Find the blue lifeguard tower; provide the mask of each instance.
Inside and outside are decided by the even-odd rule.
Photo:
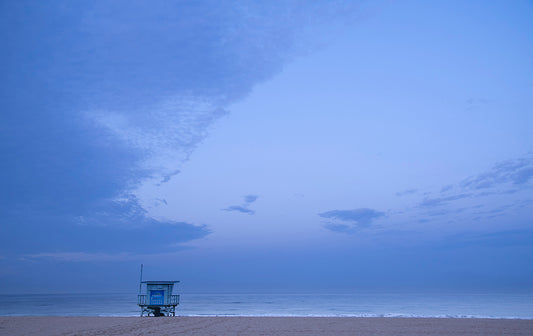
[[[141,279],[139,287],[138,304],[141,309],[141,318],[145,312],[147,316],[175,316],[175,311],[176,307],[179,303],[180,295],[172,295],[174,284],[179,283],[179,281],[142,281],[142,264],[141,267]],[[145,284],[146,294],[142,294],[142,290],[143,284]]]

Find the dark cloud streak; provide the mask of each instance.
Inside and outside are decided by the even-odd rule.
[[[249,209],[242,206],[233,205],[235,206],[230,206],[227,208],[221,210],[226,211],[235,211],[248,214],[251,215],[255,214],[255,211]]]

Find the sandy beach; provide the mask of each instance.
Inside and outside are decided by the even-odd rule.
[[[171,335],[280,335],[284,336],[341,335],[375,336],[428,335],[533,335],[533,320],[490,319],[418,318],[366,318],[344,317],[163,317],[159,318],[119,317],[0,317],[0,334],[13,336],[24,335],[46,336],[59,335],[66,336],[70,335],[85,336],[108,335],[156,335],[160,336]]]

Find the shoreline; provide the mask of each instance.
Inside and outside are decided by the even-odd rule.
[[[416,319],[468,319],[491,320],[529,320],[533,321],[533,317],[508,317],[486,316],[429,316],[407,315],[238,315],[218,314],[184,315],[176,314],[176,316],[164,316],[163,318],[173,317],[188,318],[227,318],[237,317],[242,318],[367,318],[371,319],[376,318],[390,318],[407,319],[411,318]],[[96,318],[133,318],[140,317],[140,314],[126,315],[65,315],[23,314],[15,314],[11,315],[0,315],[0,318],[13,317],[19,318],[24,317],[57,317]],[[152,316],[145,316],[142,317],[155,318]]]
[[[163,335],[277,335],[285,336],[308,335],[326,336],[335,335],[389,336],[396,335],[439,335],[443,336],[454,335],[533,335],[533,319],[452,318],[385,317],[269,317],[217,316],[187,317],[183,316],[169,317],[141,317],[37,316],[0,316],[0,333],[7,335],[32,335],[41,336],[70,335],[93,336],[105,334],[118,336],[152,334]]]

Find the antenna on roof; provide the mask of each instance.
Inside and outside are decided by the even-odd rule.
[[[140,278],[139,291],[139,295],[141,294],[142,284],[142,280],[143,268],[143,264],[141,264],[140,273]]]

